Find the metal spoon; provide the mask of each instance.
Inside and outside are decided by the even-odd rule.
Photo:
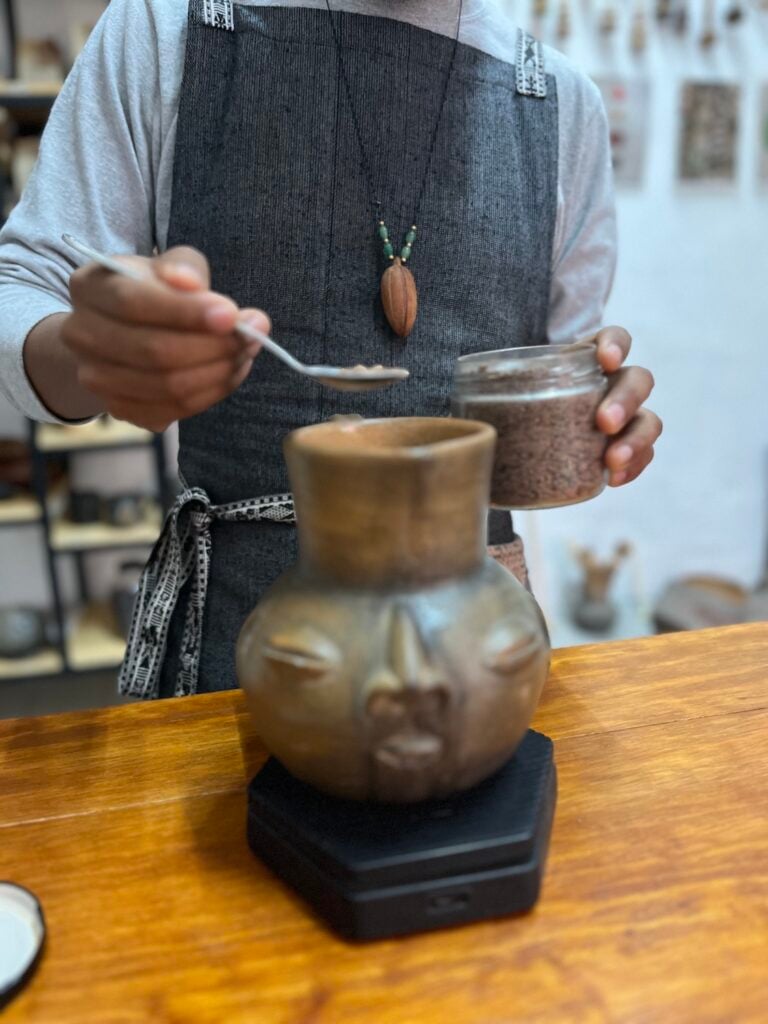
[[[403,381],[409,377],[409,371],[401,368],[367,367],[343,368],[327,366],[309,366],[302,363],[271,338],[245,322],[239,322],[234,329],[236,334],[249,341],[255,341],[297,373],[307,376],[330,388],[343,391],[364,391],[382,389]],[[98,252],[69,234],[63,234],[63,241],[73,249],[108,270],[132,280],[142,282],[146,281],[146,276],[134,268]]]

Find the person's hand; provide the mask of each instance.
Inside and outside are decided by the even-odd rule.
[[[595,338],[598,359],[603,370],[611,376],[611,386],[597,412],[597,426],[612,439],[606,451],[605,462],[610,473],[609,484],[614,487],[630,483],[649,465],[654,456],[654,446],[663,429],[661,419],[644,405],[654,386],[654,378],[648,369],[634,366],[623,366],[631,347],[631,337],[623,328],[609,327],[600,331]]]
[[[62,324],[62,341],[75,358],[80,386],[97,396],[111,415],[159,433],[173,422],[200,413],[235,391],[249,374],[258,350],[231,333],[238,319],[246,319],[263,332],[271,330],[267,315],[257,310],[239,310],[233,301],[210,291],[210,274],[206,258],[192,248],[176,248],[156,258],[123,257],[124,262],[146,273],[146,282],[135,282],[91,264],[73,273],[70,284],[73,311]]]

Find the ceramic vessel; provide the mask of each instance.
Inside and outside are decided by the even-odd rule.
[[[486,424],[452,419],[407,418],[383,420],[330,422],[302,429],[287,437],[285,451],[298,517],[299,560],[268,592],[243,626],[237,653],[238,674],[264,745],[296,776],[337,797],[403,802],[442,797],[471,787],[502,766],[513,753],[531,721],[549,668],[549,644],[543,618],[532,596],[486,553],[486,518],[496,431]]]

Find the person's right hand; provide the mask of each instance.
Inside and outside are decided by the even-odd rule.
[[[122,260],[147,274],[147,282],[136,282],[91,264],[73,273],[70,284],[73,311],[62,324],[62,340],[76,360],[80,386],[97,396],[111,415],[156,432],[164,431],[172,422],[200,413],[234,392],[248,376],[258,349],[231,333],[238,319],[245,319],[267,334],[271,328],[267,315],[257,310],[241,310],[229,299],[210,291],[210,271],[205,257],[194,249],[179,247],[153,259],[123,256]]]

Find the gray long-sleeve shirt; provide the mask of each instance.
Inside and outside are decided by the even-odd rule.
[[[0,235],[0,389],[21,412],[36,420],[56,420],[39,401],[23,369],[23,346],[28,333],[47,316],[70,310],[68,281],[76,262],[60,238],[67,231],[108,253],[150,253],[167,245],[177,117],[184,61],[188,0],[113,0],[71,73],[52,112],[41,146],[40,158],[20,202]],[[615,267],[616,234],[607,122],[597,88],[556,51],[545,47],[547,70],[556,78],[559,104],[559,171],[557,223],[552,258],[553,274],[548,334],[553,343],[566,342],[599,328]],[[504,15],[500,0],[465,0],[460,40],[509,63],[514,63],[517,27]],[[401,19],[448,36],[455,35],[458,5],[433,0],[332,0],[332,8]],[[280,6],[325,7],[325,0],[280,0]],[[273,0],[239,0],[254,6],[269,6]]]

